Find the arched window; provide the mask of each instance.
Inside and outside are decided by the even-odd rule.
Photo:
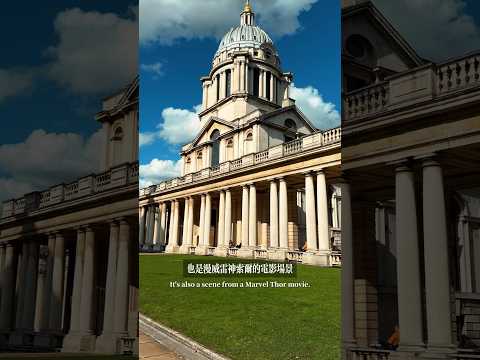
[[[253,134],[251,131],[246,134],[244,144],[244,152],[245,154],[249,154],[253,152],[254,147],[253,140]]]
[[[347,53],[351,56],[359,60],[372,66],[376,65],[374,57],[374,49],[369,40],[362,36],[358,34],[353,34],[348,37],[345,42],[344,46]]]
[[[285,127],[289,128],[287,129],[295,130],[297,129],[296,122],[293,120],[289,118],[287,119],[286,119],[284,123]]]
[[[219,101],[220,99],[220,74],[217,74],[216,77],[216,100]]]
[[[229,68],[225,73],[225,97],[229,97],[231,94],[231,71]]]
[[[115,129],[114,134],[112,140],[117,141],[121,141],[123,138],[123,130],[121,126],[119,126]]]
[[[226,142],[226,160],[229,161],[233,160],[234,154],[233,139],[228,139]]]
[[[123,152],[122,142],[124,135],[123,130],[121,126],[118,126],[114,131],[112,139],[111,139],[113,143],[113,165],[117,165],[123,162],[124,161],[122,152]]]
[[[254,68],[253,71],[253,95],[255,96],[259,96],[259,91],[260,75],[260,71],[258,68]]]
[[[185,167],[185,174],[189,174],[191,171],[191,158],[189,157],[186,158]]]
[[[196,157],[196,170],[198,171],[202,169],[203,167],[203,154],[201,150],[197,152]]]
[[[219,164],[219,147],[220,143],[219,139],[220,135],[220,130],[216,129],[210,134],[210,139],[213,143],[212,144],[212,157],[211,166],[215,166]]]

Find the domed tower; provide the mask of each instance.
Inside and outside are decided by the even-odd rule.
[[[255,14],[248,0],[240,16],[240,25],[232,28],[224,35],[214,56],[212,63],[212,68],[208,76],[202,78],[203,95],[202,110],[199,115],[202,122],[212,116],[219,117],[228,121],[241,117],[255,110],[271,111],[284,106],[292,105],[293,102],[289,99],[288,88],[292,78],[292,74],[282,72],[278,53],[272,40],[266,32],[255,24]]]
[[[278,54],[273,42],[267,33],[255,24],[255,15],[249,2],[246,2],[240,17],[240,25],[229,30],[222,39],[212,61],[212,68],[208,76],[202,78],[203,94],[202,110],[199,114],[201,129],[192,142],[184,145],[181,152],[183,167],[182,175],[195,173],[207,168],[217,169],[221,163],[232,161],[253,153],[260,152],[288,141],[313,133],[316,129],[296,106],[294,100],[289,98],[289,87],[293,75],[282,71]]]

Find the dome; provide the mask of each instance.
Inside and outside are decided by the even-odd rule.
[[[259,48],[263,45],[269,45],[277,56],[273,42],[269,36],[264,30],[257,26],[256,26],[254,21],[255,15],[248,0],[240,17],[240,25],[232,28],[225,34],[221,41],[218,49],[215,55],[216,56],[225,51],[241,48]]]
[[[257,26],[251,25],[240,25],[229,30],[224,36],[221,41],[218,49],[216,55],[223,51],[238,48],[250,47],[253,48],[260,48],[260,46],[264,44],[268,44],[273,47],[273,42],[269,36],[264,30]]]

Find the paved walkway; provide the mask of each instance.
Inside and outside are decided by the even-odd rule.
[[[139,359],[160,360],[181,360],[186,359],[179,355],[160,344],[142,332],[140,332],[139,341]]]

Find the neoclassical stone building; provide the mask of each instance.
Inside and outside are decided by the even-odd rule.
[[[95,117],[103,126],[105,137],[105,148],[98,150],[103,153],[102,163],[105,170],[101,173],[88,175],[68,184],[59,184],[43,191],[30,193],[20,198],[4,202],[0,227],[0,351],[20,350],[25,351],[51,351],[122,354],[138,352],[137,330],[138,256],[137,239],[138,227],[138,78],[122,91],[103,100],[103,108]]]
[[[433,63],[418,56],[415,51],[370,1],[344,1],[342,11],[342,61],[343,69],[342,160],[342,314],[343,359],[411,359],[418,358],[441,359],[471,359],[480,357],[480,294],[479,290],[480,238],[480,56],[478,51],[441,63]],[[385,344],[398,325],[400,338],[397,350],[387,350]]]
[[[157,250],[172,253],[251,257],[281,260],[285,259],[326,266],[340,263],[340,208],[341,196],[336,181],[339,174],[341,129],[318,130],[302,113],[289,96],[289,86],[294,75],[281,69],[279,55],[270,37],[259,27],[255,25],[255,15],[248,1],[240,17],[240,25],[232,28],[223,38],[213,59],[211,72],[201,79],[203,94],[202,109],[199,116],[202,128],[193,141],[182,147],[181,157],[183,162],[182,176],[140,190],[140,246],[144,251]]]

